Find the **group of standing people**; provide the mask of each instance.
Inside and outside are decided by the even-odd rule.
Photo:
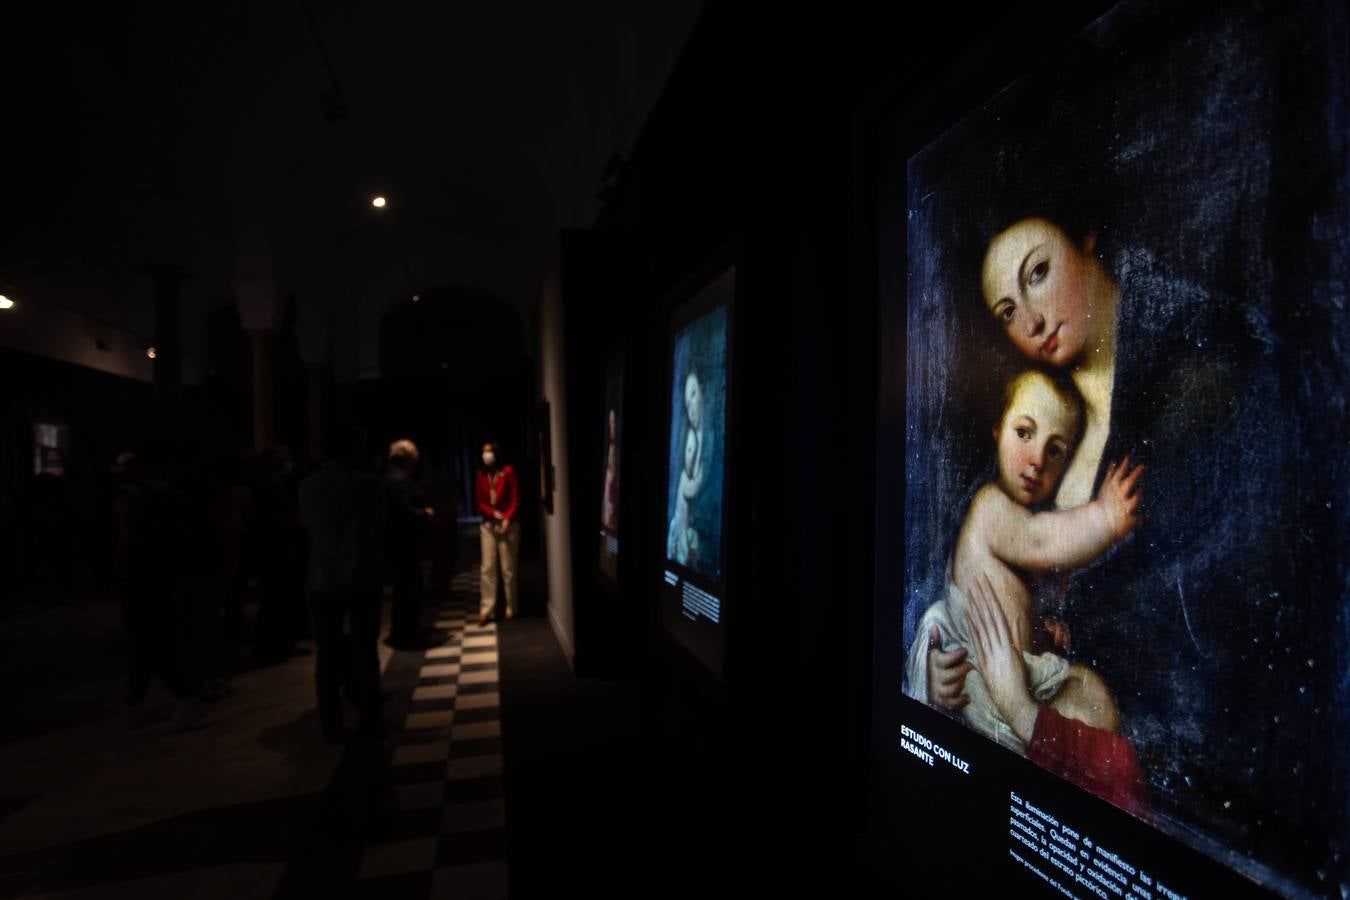
[[[178,699],[177,727],[190,727],[205,715],[205,705],[227,693],[230,647],[251,642],[249,654],[255,665],[281,661],[300,652],[298,642],[309,634],[304,609],[305,536],[296,519],[295,492],[300,477],[284,447],[248,458],[155,437],[134,452],[120,453],[112,473],[116,483],[111,493],[111,589],[120,603],[129,646],[128,702],[133,726],[146,722],[145,702],[151,681],[157,676]],[[245,634],[243,608],[250,583],[257,590],[258,614],[251,636]]]
[[[358,709],[358,735],[376,738],[384,732],[378,651],[382,590],[386,569],[392,582],[389,644],[397,649],[420,649],[428,645],[420,631],[423,536],[438,514],[414,476],[421,456],[411,440],[396,440],[389,448],[386,482],[359,469],[365,454],[365,434],[359,429],[349,428],[335,441],[336,452],[323,468],[300,484],[300,518],[309,535],[309,602],[316,646],[315,676],[321,725],[327,740],[339,741],[344,731],[342,693]],[[487,622],[495,605],[498,563],[505,586],[508,620],[516,615],[519,488],[512,467],[498,463],[500,450],[491,442],[483,447],[483,467],[476,476],[476,506],[482,517],[483,579],[480,625]],[[351,637],[343,638],[347,621]],[[454,521],[453,509],[445,518]]]
[[[398,440],[389,446],[387,475],[382,478],[368,467],[370,451],[365,430],[345,425],[327,435],[324,465],[299,472],[281,451],[259,455],[252,463],[224,454],[212,459],[159,439],[119,459],[120,481],[114,493],[116,591],[129,637],[127,700],[133,727],[146,722],[146,697],[156,676],[176,698],[175,729],[193,728],[228,687],[227,645],[244,641],[244,596],[253,588],[259,605],[250,654],[257,665],[282,660],[302,651],[298,641],[313,636],[317,703],[324,737],[336,742],[344,735],[344,700],[359,713],[358,735],[379,735],[383,730],[378,652],[384,584],[392,583],[389,645],[402,650],[427,646],[420,629],[424,553],[435,524],[454,529],[456,506],[453,489],[443,491],[441,514],[424,498],[437,490],[416,480],[421,455],[412,440]],[[519,488],[512,467],[501,464],[497,445],[487,444],[476,480],[476,508],[482,516],[483,578],[481,622],[492,616],[500,567],[509,619],[516,614]]]

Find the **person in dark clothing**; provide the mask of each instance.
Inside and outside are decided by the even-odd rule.
[[[252,517],[253,492],[247,483],[241,457],[238,452],[227,452],[220,457],[218,466],[222,492],[222,520],[221,525],[222,555],[223,627],[226,640],[233,644],[244,642],[244,598],[248,577],[248,563],[245,539]]]
[[[361,471],[365,445],[365,431],[349,426],[325,442],[336,454],[300,484],[298,502],[300,521],[308,533],[308,601],[316,649],[315,675],[319,715],[325,738],[333,743],[342,739],[344,724],[340,690],[344,683],[360,714],[360,733],[375,737],[384,731],[380,705],[380,677],[377,645],[380,620],[383,567],[382,553],[386,506],[383,487],[376,476]],[[350,641],[343,641],[344,622],[350,620]]]
[[[430,581],[438,587],[448,587],[455,571],[456,551],[456,519],[459,503],[459,489],[450,465],[450,460],[444,452],[431,453],[428,467],[420,481],[420,486],[427,503],[434,508],[435,514],[430,523],[427,545],[428,554],[431,560]]]
[[[419,629],[422,580],[420,560],[422,530],[434,516],[434,509],[426,505],[421,489],[413,478],[419,459],[418,447],[410,440],[398,440],[391,445],[388,453],[389,469],[386,481],[388,499],[387,550],[393,583],[392,613],[389,643],[396,648],[414,649],[422,645]]]
[[[259,608],[252,656],[256,663],[265,664],[282,661],[298,653],[296,642],[302,629],[304,586],[305,547],[296,512],[296,482],[293,476],[293,464],[287,447],[279,446],[259,457],[255,487],[255,527]]]
[[[183,611],[184,566],[187,555],[187,520],[185,499],[172,481],[172,447],[165,441],[153,441],[137,454],[134,477],[118,491],[114,502],[118,528],[117,565],[120,603],[129,639],[127,703],[133,728],[145,723],[145,702],[152,679],[158,676],[178,702],[174,728],[181,730],[194,726],[205,715],[205,706],[181,666],[179,635]]]
[[[187,684],[204,698],[217,699],[223,694],[225,681],[219,662],[215,639],[223,592],[224,554],[224,493],[218,470],[202,447],[192,445],[183,455],[181,469],[174,481],[174,487],[183,502],[182,531],[180,538],[183,554],[180,563],[183,572],[178,637],[180,667]]]

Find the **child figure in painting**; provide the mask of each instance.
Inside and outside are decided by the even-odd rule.
[[[992,585],[1026,665],[1028,686],[1036,701],[1050,703],[1061,715],[1113,732],[1119,729],[1118,712],[1107,688],[1096,674],[1045,647],[1047,633],[1061,649],[1068,643],[1064,629],[1056,623],[1032,630],[1033,606],[1026,578],[1062,574],[1090,563],[1129,533],[1136,523],[1139,497],[1135,489],[1143,467],[1130,471],[1128,458],[1109,468],[1094,501],[1069,510],[1055,510],[1050,506],[1083,427],[1083,402],[1070,382],[1054,380],[1039,370],[1027,370],[1012,380],[1006,388],[1001,418],[992,430],[997,452],[997,479],[979,488],[966,513],[951,561],[946,597],[934,603],[923,618],[907,664],[910,694],[928,701],[927,662],[930,634],[936,630],[943,652],[964,648],[974,653],[967,621],[967,603],[971,588],[982,576]],[[1026,746],[998,714],[979,672],[962,665],[967,704],[960,711],[967,725],[1023,755]]]
[[[696,474],[698,454],[698,435],[693,427],[688,427],[685,445],[684,464],[677,487],[674,511],[668,530],[667,557],[683,565],[692,566],[697,556],[698,536],[691,524],[689,516],[690,502],[696,497],[701,481]]]

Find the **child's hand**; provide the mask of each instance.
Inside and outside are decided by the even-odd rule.
[[[1130,462],[1128,454],[1120,463],[1109,465],[1102,485],[1096,498],[1106,513],[1113,542],[1121,540],[1134,528],[1138,521],[1139,494],[1136,489],[1138,480],[1145,468],[1141,465],[1130,471]]]
[[[973,667],[967,659],[967,651],[960,647],[948,652],[942,651],[940,633],[937,625],[933,625],[929,632],[927,660],[928,695],[931,703],[939,709],[954,712],[959,710],[969,703],[969,698],[964,692],[965,677]]]

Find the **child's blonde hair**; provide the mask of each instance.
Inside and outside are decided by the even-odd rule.
[[[1086,412],[1085,402],[1078,388],[1068,376],[1058,373],[1051,373],[1035,367],[1024,370],[1011,379],[1004,388],[1003,401],[996,424],[1001,425],[1019,389],[1026,383],[1035,379],[1040,379],[1074,410],[1075,422],[1073,434],[1065,436],[1071,447],[1076,446],[1085,428]]]

